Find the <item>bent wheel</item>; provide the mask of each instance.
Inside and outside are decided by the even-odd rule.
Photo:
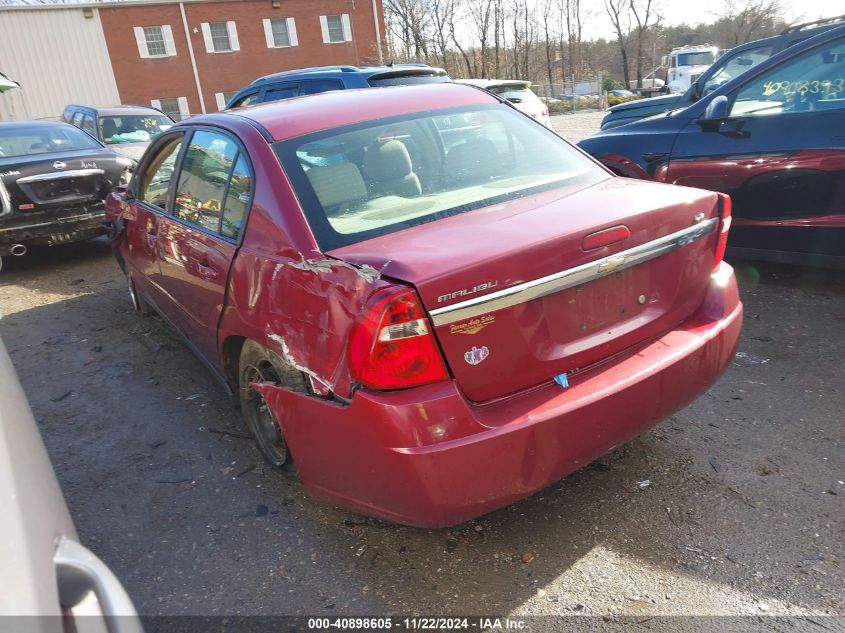
[[[253,341],[247,340],[241,351],[239,366],[239,396],[242,414],[247,427],[254,437],[259,449],[268,463],[288,474],[294,473],[292,457],[279,424],[262,395],[250,388],[250,384],[257,382],[272,382],[297,391],[306,391],[306,385],[301,372],[288,366],[279,358]]]

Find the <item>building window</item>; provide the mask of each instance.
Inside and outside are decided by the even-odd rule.
[[[294,18],[287,18],[285,19],[264,19],[263,23],[267,47],[270,48],[282,48],[286,47],[297,46],[298,44],[295,22]]]
[[[201,25],[207,53],[225,53],[239,50],[239,46],[236,26],[234,21],[225,22],[203,23]]]
[[[163,56],[167,54],[161,27],[159,26],[153,26],[149,27],[143,27],[148,54],[151,56]]]
[[[152,26],[134,27],[134,31],[140,57],[145,58],[176,56],[175,44],[172,33],[172,28],[168,25]]]
[[[320,16],[322,34],[324,43],[337,43],[352,41],[351,24],[348,14],[336,15]]]
[[[186,97],[177,97],[175,98],[165,98],[151,101],[152,106],[160,110],[169,116],[176,122],[189,118],[190,114]]]

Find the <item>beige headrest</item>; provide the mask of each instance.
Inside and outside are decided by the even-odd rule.
[[[412,172],[412,162],[406,147],[402,142],[394,139],[384,142],[375,142],[368,147],[364,157],[363,168],[366,174],[371,181],[382,182],[403,178]]]
[[[367,197],[367,189],[359,169],[353,163],[343,163],[338,165],[314,168],[308,171],[307,175],[321,205],[326,209],[344,203],[356,202]]]

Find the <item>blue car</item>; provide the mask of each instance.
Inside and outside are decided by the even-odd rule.
[[[602,121],[601,129],[606,130],[633,122],[654,115],[689,106],[727,82],[781,51],[843,23],[845,16],[841,16],[793,26],[778,35],[742,44],[731,49],[723,55],[695,81],[685,93],[666,95],[623,103],[612,107]]]
[[[227,109],[328,91],[425,83],[439,83],[451,81],[445,70],[424,64],[394,64],[396,65],[363,67],[347,66],[327,66],[290,70],[260,77],[235,93],[226,105]]]
[[[840,25],[785,50],[730,81],[687,108],[672,111],[598,133],[579,142],[579,146],[619,175],[708,189],[729,194],[733,201],[733,221],[729,241],[729,254],[747,258],[845,268],[845,25]]]

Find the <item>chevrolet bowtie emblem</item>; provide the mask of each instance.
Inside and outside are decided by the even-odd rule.
[[[622,255],[611,257],[601,262],[598,266],[598,273],[611,273],[623,265],[626,261],[626,257]]]

